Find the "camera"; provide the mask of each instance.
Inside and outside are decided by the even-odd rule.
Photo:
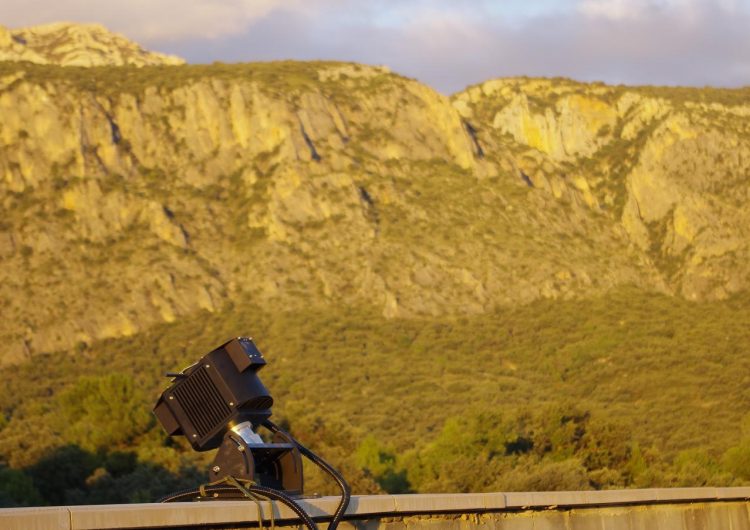
[[[335,530],[346,510],[351,494],[348,484],[333,467],[270,420],[273,399],[258,377],[258,371],[266,365],[265,359],[250,338],[238,337],[219,346],[179,373],[167,373],[172,379],[170,386],[161,394],[154,408],[154,414],[170,436],[184,435],[196,451],[218,450],[209,471],[210,483],[199,488],[177,492],[162,498],[160,502],[168,502],[267,498],[284,503],[297,514],[308,530],[317,530],[316,523],[293,498],[303,495],[303,455],[333,478],[342,490],[341,500],[328,525],[328,530]],[[264,441],[255,430],[262,426],[272,434],[269,442]]]
[[[155,415],[169,435],[184,435],[196,451],[206,451],[220,447],[223,438],[232,428],[248,422],[256,427],[271,416],[272,397],[258,376],[258,371],[267,364],[263,356],[250,338],[238,337],[223,344],[204,356],[196,363],[177,374],[166,374],[173,377],[173,382],[160,396],[154,409]]]

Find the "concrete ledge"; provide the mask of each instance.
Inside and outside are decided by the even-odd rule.
[[[400,495],[394,496],[396,508],[395,513],[422,513],[445,512],[478,512],[486,510],[485,494],[415,494],[413,495]]]
[[[0,509],[0,529],[7,530],[21,529],[26,530],[70,530],[71,526],[69,509],[65,507],[40,507],[38,508],[20,508]]]
[[[750,487],[736,488],[696,488],[547,492],[518,492],[475,494],[437,494],[358,496],[353,497],[346,515],[348,519],[359,520],[418,515],[508,513],[575,509],[576,513],[599,507],[620,507],[627,512],[629,506],[641,506],[675,504],[737,502],[737,509],[747,518],[750,496]],[[272,516],[277,522],[298,522],[295,513],[280,503],[264,501],[258,504],[251,501],[219,501],[215,502],[189,503],[80,506],[0,509],[0,528],[4,530],[77,530],[159,528],[197,528],[209,526],[249,527],[261,520],[269,522]],[[334,512],[339,502],[338,497],[302,499],[300,503],[307,513],[319,520],[324,520]]]

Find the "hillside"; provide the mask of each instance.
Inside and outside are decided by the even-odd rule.
[[[232,335],[253,334],[270,360],[265,376],[279,404],[275,412],[304,439],[342,465],[358,491],[420,491],[746,484],[750,477],[750,430],[740,428],[750,403],[746,376],[749,272],[750,91],[615,86],[540,79],[495,79],[446,98],[424,85],[381,68],[341,63],[275,63],[232,65],[59,66],[0,61],[0,345],[0,375],[8,382],[0,392],[0,485],[0,504],[141,501],[199,479],[206,459],[165,438],[147,414],[168,370],[179,368]]]
[[[588,205],[613,220],[627,235],[627,241],[648,257],[670,292],[691,300],[718,299],[747,288],[748,224],[747,214],[750,132],[750,90],[741,90],[608,87],[604,85],[584,85],[564,80],[509,79],[488,82],[456,95],[453,102],[465,118],[481,123],[494,150],[503,146],[512,151],[519,144],[532,149],[521,155],[519,165],[544,189],[558,197],[559,179],[567,179],[580,189]]]
[[[43,355],[34,362],[1,370],[0,407],[9,419],[0,425],[0,504],[150,502],[169,492],[203,482],[213,453],[194,453],[184,439],[169,440],[148,412],[169,381],[162,374],[187,365],[224,339],[240,332],[253,335],[269,362],[260,375],[275,398],[274,418],[340,468],[357,492],[570,490],[596,488],[750,485],[750,387],[748,359],[750,304],[747,294],[701,304],[629,288],[582,300],[539,300],[523,306],[467,317],[385,318],[367,307],[310,308],[270,312],[246,297],[222,310],[155,326],[132,337],[102,341],[73,355]],[[311,469],[306,469],[307,492],[335,493],[336,488]]]
[[[122,66],[127,65],[138,66],[168,64],[175,65],[185,63],[178,57],[147,51],[137,44],[116,33],[111,32],[101,25],[94,24],[53,23],[33,27],[10,29],[0,26],[0,61],[24,61],[39,64],[86,67],[112,65]]]
[[[275,307],[358,303],[371,306],[387,317],[476,313],[542,298],[567,298],[601,294],[618,285],[633,285],[694,300],[721,299],[747,288],[748,276],[748,154],[747,107],[743,91],[656,90],[519,80],[489,82],[448,99],[418,83],[375,68],[344,64],[288,63],[253,65],[75,69],[5,63],[2,67],[0,171],[4,176],[4,218],[0,239],[3,363],[110,337],[127,336],[202,309],[215,310],[233,298],[245,295]],[[36,301],[50,291],[56,295],[41,307]]]

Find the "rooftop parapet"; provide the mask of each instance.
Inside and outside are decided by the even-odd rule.
[[[354,496],[347,512],[344,526],[372,530],[469,530],[475,528],[498,530],[564,529],[631,530],[642,528],[653,530],[750,530],[750,487],[736,488],[686,488],[589,491]],[[271,523],[271,509],[277,527],[294,527],[299,523],[290,509],[277,503],[260,502],[260,514],[256,503],[241,501],[218,501],[201,503],[105,505],[0,509],[0,527],[4,530],[66,530],[175,528],[257,528],[260,518],[267,527]],[[323,522],[335,511],[339,497],[322,497],[302,500],[301,505],[319,522]]]

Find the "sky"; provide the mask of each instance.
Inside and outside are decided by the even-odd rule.
[[[175,54],[195,63],[264,61],[280,59],[353,61],[387,66],[395,72],[416,78],[447,94],[488,79],[511,76],[563,76],[585,81],[602,81],[612,84],[750,86],[750,0],[285,0],[5,0],[1,0],[0,24],[14,28],[56,21],[99,22],[150,49]]]

